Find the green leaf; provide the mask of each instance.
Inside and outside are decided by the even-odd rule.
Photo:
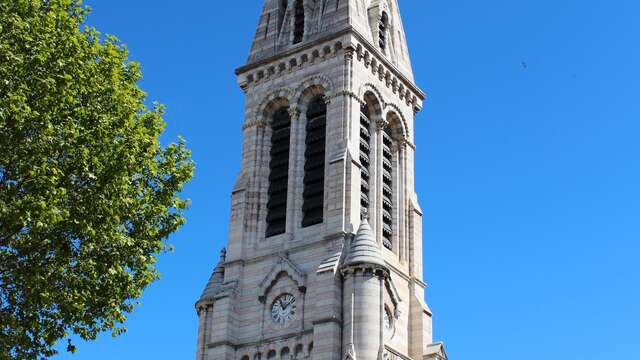
[[[91,341],[107,330],[117,337],[125,331],[123,324],[147,286],[159,277],[155,265],[158,254],[170,248],[165,240],[185,222],[183,213],[189,203],[178,195],[193,175],[194,167],[190,152],[182,139],[163,148],[159,139],[165,127],[163,104],[147,108],[147,94],[137,85],[142,76],[139,63],[128,60],[128,49],[113,36],[102,37],[98,31],[84,24],[89,9],[79,0],[0,0],[0,359],[38,360],[55,355],[54,346],[72,333]]]

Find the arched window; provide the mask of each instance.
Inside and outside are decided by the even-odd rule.
[[[295,3],[294,29],[294,35],[293,44],[296,44],[302,42],[304,35],[305,20],[304,5],[304,0],[296,0]]]
[[[256,353],[254,356],[254,360],[261,360],[261,353]]]
[[[298,344],[295,349],[294,355],[294,359],[298,360],[303,358],[304,354],[304,349],[302,344]]]
[[[246,355],[242,357],[242,360],[250,360],[250,357],[247,355]]]
[[[383,12],[379,23],[379,43],[380,49],[384,52],[386,52],[387,44],[387,36],[389,20],[388,16],[386,12]]]
[[[303,214],[302,226],[305,227],[321,223],[323,223],[325,170],[326,119],[327,107],[323,96],[318,96],[310,103],[307,113],[305,162],[304,171]]]
[[[268,237],[284,233],[286,229],[287,191],[288,185],[289,159],[291,124],[290,116],[288,108],[284,107],[275,112],[272,123],[270,173],[269,178],[269,182],[267,212],[267,225],[266,236]]]
[[[267,359],[268,360],[276,359],[277,354],[275,350],[272,350],[268,352]]]
[[[281,360],[291,360],[290,353],[290,351],[288,347],[285,347],[281,352]]]
[[[388,125],[382,133],[383,141],[383,207],[383,243],[386,248],[392,249],[393,227],[393,189],[394,185],[393,180],[393,164],[394,160],[392,152],[394,148],[392,131]]]
[[[308,350],[308,356],[311,357],[313,356],[313,351],[314,345],[312,341],[309,345]]]
[[[371,127],[369,107],[366,104],[361,106],[360,123],[360,162],[362,166],[361,169],[361,206],[363,210],[368,210],[370,206],[370,202],[369,198],[371,186],[371,181],[370,168],[371,162],[370,158],[371,154]]]

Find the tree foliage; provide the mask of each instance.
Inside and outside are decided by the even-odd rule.
[[[141,76],[139,65],[128,60],[128,50],[114,37],[104,37],[84,23],[88,10],[79,0],[0,0],[0,359],[40,359],[53,356],[56,342],[72,333],[92,341],[100,332],[109,331],[116,336],[124,331],[123,324],[147,286],[158,278],[155,257],[165,249],[167,237],[184,223],[183,212],[188,203],[177,195],[193,173],[193,163],[183,141],[163,147],[159,140],[165,125],[162,106],[146,107],[146,94],[137,86]]]

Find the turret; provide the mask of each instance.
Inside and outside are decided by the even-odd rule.
[[[213,309],[216,297],[221,292],[224,281],[226,254],[226,250],[224,247],[220,252],[220,259],[213,272],[202,294],[196,304],[196,308],[199,320],[199,329],[197,343],[197,359],[203,359],[206,351],[206,346],[210,336],[210,331],[212,319]]]
[[[342,266],[343,281],[343,308],[345,312],[344,321],[343,344],[345,344],[345,352],[344,359],[361,359],[365,360],[374,359],[379,359],[384,349],[384,341],[383,336],[384,292],[385,280],[390,275],[384,261],[380,247],[373,236],[373,232],[365,215],[354,239],[352,240]]]

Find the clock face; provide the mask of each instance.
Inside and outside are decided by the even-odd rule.
[[[293,295],[289,294],[283,294],[275,300],[272,306],[271,313],[273,321],[277,324],[286,325],[296,318],[296,314],[297,307],[296,304],[296,299]]]

